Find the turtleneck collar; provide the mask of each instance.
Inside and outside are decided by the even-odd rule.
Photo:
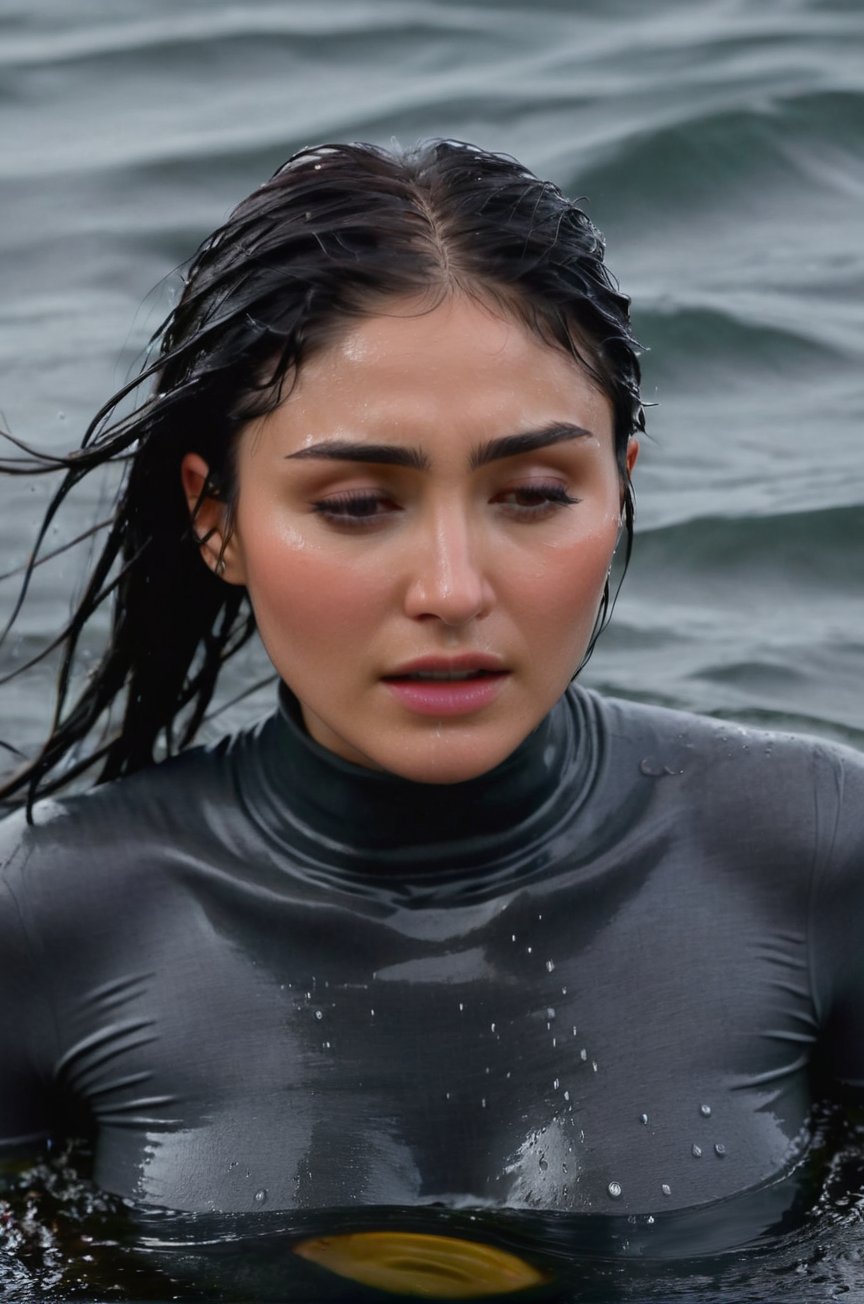
[[[469,781],[448,785],[422,784],[348,762],[312,740],[300,722],[294,698],[282,687],[278,712],[240,742],[236,779],[248,810],[259,825],[297,859],[341,878],[358,876],[378,880],[395,875],[403,882],[433,874],[443,881],[474,873],[516,872],[539,853],[545,864],[544,848],[563,817],[572,818],[574,807],[584,798],[596,760],[596,736],[580,690],[572,688],[543,721],[505,761],[487,773]]]

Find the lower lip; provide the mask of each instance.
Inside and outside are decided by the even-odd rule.
[[[385,685],[404,706],[418,714],[442,717],[469,714],[488,706],[498,697],[508,673],[501,673],[464,680],[384,680]]]

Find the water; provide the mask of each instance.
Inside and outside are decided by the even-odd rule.
[[[0,15],[0,181],[3,187],[0,409],[15,434],[58,449],[75,442],[96,406],[134,369],[149,331],[177,292],[169,273],[228,209],[296,147],[319,140],[454,135],[508,151],[581,196],[608,239],[610,264],[634,298],[636,331],[650,350],[644,361],[651,434],[638,465],[638,536],[631,576],[585,680],[608,692],[864,745],[864,490],[860,414],[864,405],[864,149],[864,15],[858,0],[655,0],[473,0],[274,0],[231,5],[227,0],[150,0],[146,6],[117,6],[109,0],[5,0]],[[627,1232],[610,1219],[598,1246],[552,1219],[483,1221],[484,1233],[551,1257],[573,1300],[799,1301],[864,1298],[861,1173],[852,1131],[839,1139],[794,1227],[752,1222],[749,1241],[733,1215],[713,1216],[726,1251],[660,1268],[648,1252],[659,1240],[695,1242],[662,1222]],[[155,1216],[113,1205],[72,1180],[43,1172],[9,1196],[3,1298],[155,1299],[223,1289],[246,1298],[281,1298],[292,1240],[290,1218],[265,1208],[247,1225]],[[3,669],[58,628],[81,576],[72,554],[44,568]],[[0,571],[20,560],[49,486],[0,482]],[[46,722],[49,670],[4,695],[2,736],[32,747]],[[105,506],[111,486],[89,486],[50,539],[53,546],[81,532]],[[212,735],[235,726],[270,703],[269,689],[211,723]],[[226,677],[226,697],[264,667],[254,657]],[[469,1214],[437,1214],[464,1231]],[[0,585],[0,611],[12,600],[10,584]]]

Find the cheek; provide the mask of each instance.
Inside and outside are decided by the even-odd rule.
[[[322,555],[304,541],[289,545],[282,541],[276,546],[246,546],[244,553],[247,586],[261,636],[273,656],[280,652],[327,649],[344,653],[345,639],[356,639],[358,628],[377,614],[384,595],[380,577],[377,582],[337,558]]]
[[[536,630],[559,628],[577,633],[584,626],[593,627],[617,536],[617,518],[611,526],[607,525],[576,541],[549,547],[539,559],[519,576],[522,609]]]

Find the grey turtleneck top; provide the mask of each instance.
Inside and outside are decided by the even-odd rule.
[[[808,1115],[815,1093],[864,1089],[864,761],[851,750],[611,700],[574,688],[506,763],[481,778],[452,786],[422,786],[345,763],[307,738],[287,705],[260,726],[90,793],[38,806],[33,827],[17,814],[0,825],[0,1136],[7,1147],[31,1147],[66,1132],[93,1132],[97,1180],[110,1191],[173,1208],[241,1210],[451,1202],[618,1214],[695,1206],[754,1187],[783,1171],[806,1147]]]

